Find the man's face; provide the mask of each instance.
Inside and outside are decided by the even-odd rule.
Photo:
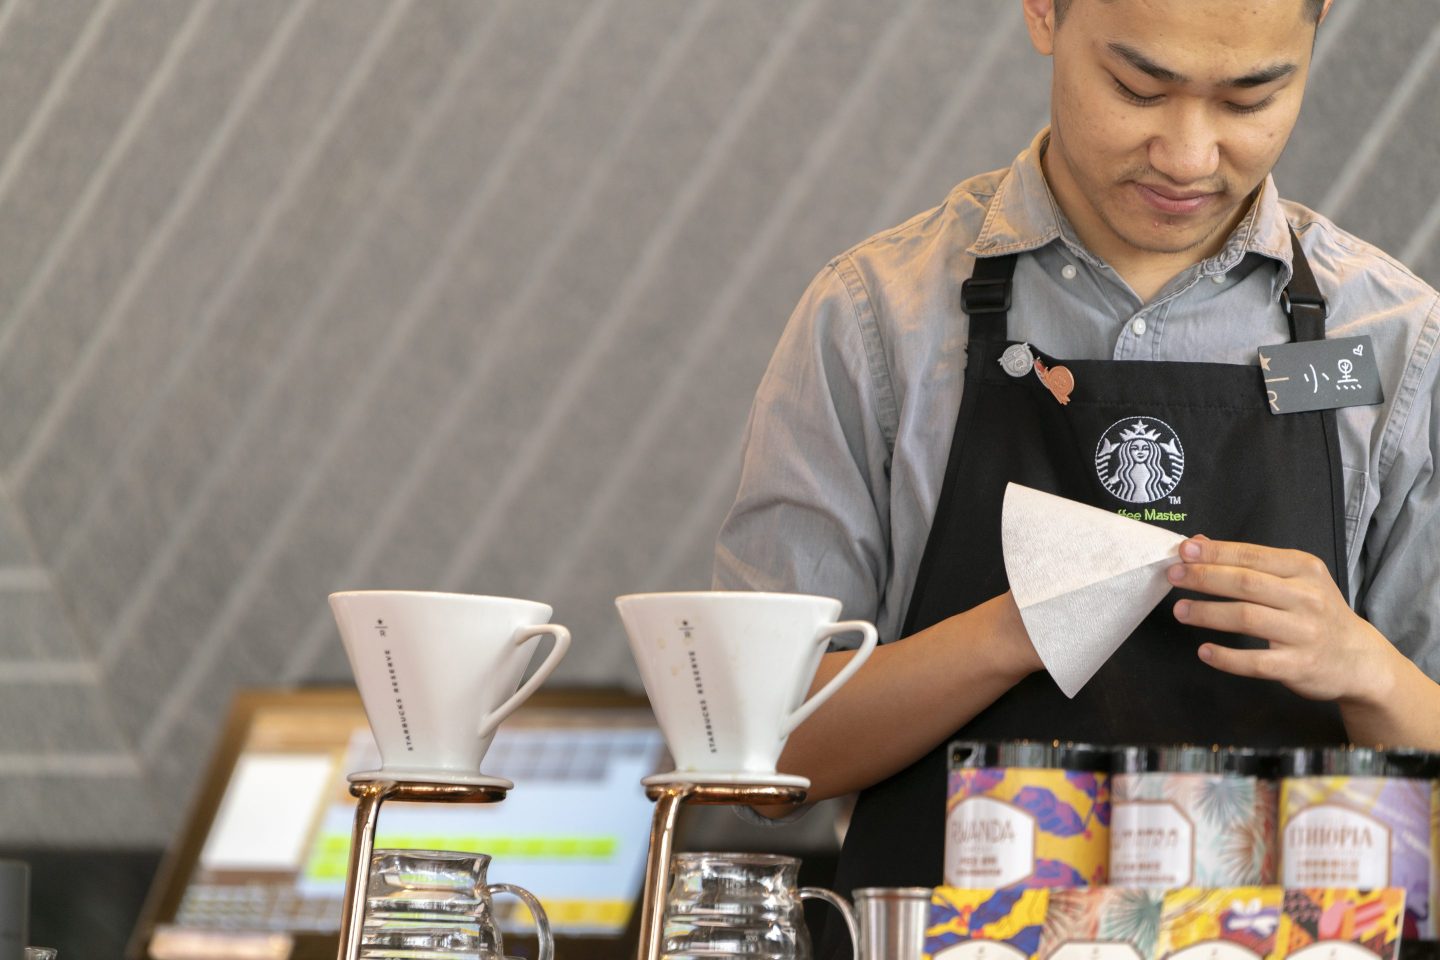
[[[1036,48],[1053,55],[1052,132],[1044,167],[1052,189],[1087,245],[1111,261],[1148,254],[1207,256],[1216,251],[1247,208],[1249,197],[1275,164],[1298,117],[1316,27],[1305,17],[1303,0],[1074,0],[1061,26],[1043,17],[1050,0],[1026,0],[1027,19]]]

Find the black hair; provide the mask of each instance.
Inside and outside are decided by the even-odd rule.
[[[1305,8],[1304,13],[1309,22],[1318,23],[1325,4],[1325,0],[1304,0]],[[1055,18],[1057,26],[1063,20],[1073,0],[1055,0]]]

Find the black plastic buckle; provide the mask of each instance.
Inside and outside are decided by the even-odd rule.
[[[1007,313],[1011,305],[1011,282],[1009,278],[980,278],[970,277],[963,282],[961,292],[962,308],[967,315],[998,313]]]
[[[1281,291],[1280,297],[1282,305],[1288,315],[1294,316],[1294,308],[1298,307],[1319,310],[1321,319],[1328,319],[1328,304],[1323,296],[1312,297],[1306,294],[1291,295],[1288,286]]]

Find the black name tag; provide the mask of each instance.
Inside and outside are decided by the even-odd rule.
[[[1272,413],[1281,414],[1381,403],[1384,398],[1378,370],[1369,336],[1295,342],[1264,347],[1258,352],[1268,403]]]

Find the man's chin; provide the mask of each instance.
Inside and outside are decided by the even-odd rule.
[[[1219,249],[1227,226],[1237,220],[1239,207],[1226,195],[1222,205],[1195,215],[1158,215],[1152,211],[1130,207],[1117,209],[1117,222],[1112,222],[1112,228],[1124,226],[1115,231],[1133,249],[1141,252],[1172,256],[1191,253],[1200,259]]]
[[[1194,224],[1186,226],[1174,225],[1148,225],[1143,228],[1127,231],[1124,239],[1134,250],[1160,255],[1176,255],[1188,253],[1204,254],[1206,248],[1216,236],[1219,224],[1209,223],[1202,225]]]

